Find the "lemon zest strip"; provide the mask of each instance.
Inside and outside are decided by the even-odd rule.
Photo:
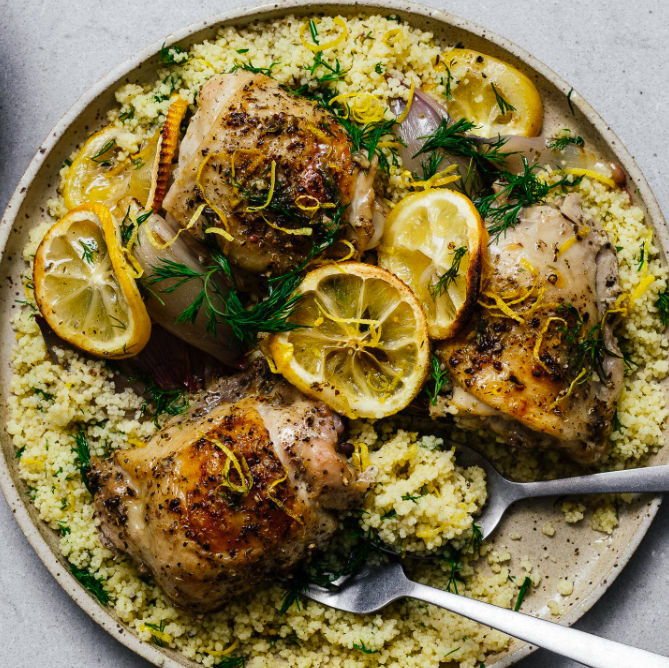
[[[233,643],[230,646],[223,650],[203,650],[208,654],[215,657],[224,656],[228,655],[238,647],[239,643],[239,639],[235,639]]]
[[[494,304],[490,304],[478,299],[478,303],[485,308],[490,309],[498,309],[506,316],[524,325],[525,320],[519,315],[515,313],[499,295],[491,291],[484,291],[482,295],[491,299],[496,303]]]
[[[555,257],[556,259],[578,241],[582,240],[589,234],[591,230],[590,226],[585,225],[575,235],[562,244],[556,252]]]
[[[223,474],[226,478],[226,481],[220,484],[216,489],[223,485],[240,494],[246,495],[252,487],[254,481],[247,463],[243,455],[240,455],[243,464],[240,463],[235,453],[223,443],[216,439],[203,436],[201,437],[225,453],[227,457],[223,470]],[[241,480],[241,484],[233,483],[229,478],[231,464],[235,468]]]
[[[582,368],[577,377],[573,380],[565,394],[558,397],[548,408],[548,410],[552,410],[558,406],[561,402],[567,398],[572,394],[575,387],[587,373],[587,369]]]
[[[634,302],[642,296],[656,279],[654,275],[650,275],[643,278],[633,291],[629,297],[627,308],[630,309]]]
[[[415,90],[415,84],[412,80],[409,95],[405,108],[401,114],[397,117],[396,121],[398,124],[403,122],[410,110],[413,101]]]
[[[160,244],[155,237],[149,225],[146,229],[147,238],[153,247],[159,250],[164,250],[173,244],[178,238],[182,232],[189,230],[193,227],[199,218],[202,212],[207,205],[202,203],[196,210],[185,228],[181,228],[174,237],[163,244]]]
[[[361,441],[358,441],[354,443],[355,450],[352,456],[352,464],[357,471],[361,472],[367,469],[370,464],[367,444]]]
[[[396,28],[386,32],[383,37],[382,40],[386,46],[391,47],[403,36],[403,32],[400,28]]]
[[[571,174],[577,176],[585,176],[596,180],[612,188],[617,188],[616,183],[610,178],[605,176],[605,175],[590,169],[580,168],[572,168],[564,170],[564,174]]]
[[[164,633],[156,629],[153,629],[141,623],[139,629],[144,632],[148,632],[152,636],[161,641],[171,643],[172,641],[172,635]]]
[[[345,110],[339,118],[347,119],[350,115],[355,121],[362,123],[378,122],[385,117],[385,108],[381,100],[371,93],[365,92],[356,92],[337,95],[330,100],[330,105],[336,102],[344,103]],[[352,100],[350,107],[345,100]]]
[[[279,226],[273,223],[265,216],[261,212],[261,216],[262,216],[266,224],[272,228],[277,230],[291,235],[304,236],[309,236],[313,234],[313,229],[309,227],[296,228],[292,229]]]
[[[306,530],[306,526],[304,521],[301,517],[294,513],[279,499],[273,495],[274,488],[287,480],[287,473],[284,473],[283,477],[273,482],[267,489],[267,497],[273,502],[286,514],[292,519],[302,525],[304,530]]]
[[[306,31],[309,26],[309,21],[305,22],[301,27],[299,35],[303,45],[308,49],[315,52],[323,51],[334,47],[340,44],[348,35],[348,30],[345,22],[339,17],[335,17],[333,22],[342,29],[342,33],[332,40],[323,44],[313,44],[307,41],[304,36]],[[316,24],[320,23],[320,19],[313,19]]]
[[[266,202],[262,205],[255,207],[247,207],[245,212],[257,212],[262,210],[266,208],[270,203],[272,199],[274,193],[276,176],[275,177],[276,167],[276,162],[273,160],[271,164],[270,189],[269,189]]]
[[[230,242],[234,240],[234,237],[224,229],[215,227],[211,227],[204,230],[205,234],[216,234],[221,236],[225,239]]]
[[[544,336],[553,321],[561,321],[566,327],[568,324],[562,317],[551,316],[546,321],[544,325],[540,331],[534,346],[533,352],[534,360],[550,375],[550,371],[540,358],[540,351]],[[558,333],[558,341],[562,340],[561,337]]]
[[[227,233],[229,234],[227,219],[223,212],[207,198],[204,186],[200,182],[201,175],[204,168],[208,162],[212,157],[218,157],[219,154],[212,153],[205,157],[198,167],[196,174],[196,183],[206,203],[217,215]],[[193,219],[191,219],[190,226],[193,222]]]

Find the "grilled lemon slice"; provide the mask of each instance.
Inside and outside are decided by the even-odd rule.
[[[309,273],[297,289],[302,298],[291,319],[299,328],[271,336],[269,349],[279,372],[292,384],[314,398],[321,399],[336,411],[349,417],[381,418],[395,413],[405,407],[419,392],[428,372],[430,352],[425,314],[410,289],[394,276],[381,268],[361,263],[351,262],[339,264],[327,264]]]
[[[427,316],[429,333],[432,338],[443,339],[455,335],[466,321],[478,297],[482,264],[488,237],[483,221],[471,200],[458,192],[446,189],[432,189],[410,195],[396,205],[387,218],[378,253],[378,264],[397,276],[409,286],[422,305]]]
[[[463,49],[454,49],[442,55],[442,65],[447,74],[443,81],[447,86],[447,107],[450,115],[455,121],[463,117],[479,126],[473,133],[486,137],[494,137],[498,135],[513,134],[531,137],[540,134],[543,120],[543,105],[538,91],[530,79],[514,67],[502,61],[475,51]]]
[[[121,249],[119,231],[108,208],[99,203],[89,203],[76,208],[69,212],[47,232],[36,253],[34,264],[34,282],[36,302],[43,316],[58,336],[87,352],[100,357],[122,358],[137,355],[148,341],[151,333],[151,322],[134,280],[129,274]]]

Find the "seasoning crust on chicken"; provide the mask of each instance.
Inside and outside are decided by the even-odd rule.
[[[304,261],[314,245],[320,243],[339,226],[354,247],[356,256],[364,251],[373,233],[374,174],[376,162],[365,172],[354,162],[344,130],[333,117],[310,101],[290,94],[274,80],[264,75],[240,71],[214,76],[203,85],[198,95],[198,109],[180,146],[179,163],[174,182],[164,200],[164,209],[184,227],[188,226],[201,206],[206,206],[191,230],[202,239],[207,226],[224,229],[232,238],[213,234],[231,263],[252,272],[284,273]],[[332,251],[340,257],[350,253],[345,244],[336,244]]]
[[[160,585],[174,604],[197,613],[212,610],[263,581],[287,573],[311,552],[324,546],[337,527],[337,510],[347,510],[361,501],[374,473],[370,468],[360,476],[335,449],[342,430],[341,422],[323,403],[312,401],[283,381],[276,381],[263,362],[246,372],[222,380],[193,402],[188,412],[171,420],[142,448],[117,452],[108,460],[93,458],[91,479],[96,486],[95,508],[103,541],[117,551],[126,553]]]
[[[507,438],[510,445],[523,448],[542,447],[562,449],[579,463],[593,463],[604,453],[623,379],[624,363],[613,334],[616,302],[620,294],[617,257],[610,241],[598,222],[584,214],[578,194],[570,194],[556,205],[535,206],[522,211],[517,225],[491,243],[488,256],[490,271],[480,299],[489,307],[481,307],[466,330],[440,346],[438,353],[450,372],[455,387],[438,412],[453,414],[461,426],[475,428],[487,426]]]

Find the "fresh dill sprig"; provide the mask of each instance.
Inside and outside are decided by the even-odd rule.
[[[320,84],[331,82],[337,82],[342,80],[348,71],[342,70],[339,60],[336,58],[334,67],[323,58],[323,52],[319,51],[314,54],[314,60],[311,66],[304,66],[304,69]],[[309,86],[307,85],[295,91],[288,92],[297,92],[308,97]],[[317,70],[321,67],[325,69],[325,73],[321,75],[317,74]]]
[[[364,642],[360,641],[359,643],[353,643],[353,648],[358,650],[366,654],[372,654],[379,653],[380,650],[376,649],[371,649],[365,646]]]
[[[666,327],[669,323],[669,288],[668,288],[658,295],[657,300],[655,305],[658,310],[658,314],[662,323]]]
[[[92,240],[88,242],[79,239],[79,243],[82,248],[82,253],[81,257],[88,265],[93,265],[93,253],[98,252],[98,248],[96,242]]]
[[[238,63],[233,66],[230,70],[231,74],[240,69],[246,71],[253,73],[260,73],[270,77],[272,77],[272,71],[274,67],[280,63],[280,61],[274,61],[267,67],[257,67],[253,65],[252,61],[250,60],[244,63]]]
[[[159,625],[151,623],[144,623],[144,626],[157,632],[163,635],[165,627],[165,620],[161,620]],[[151,634],[151,639],[154,644],[162,648],[164,644],[161,638]]]
[[[437,173],[441,164],[446,157],[446,154],[442,151],[434,151],[428,156],[427,160],[421,162],[422,176],[423,180],[428,180]]]
[[[446,67],[446,80],[445,84],[442,76],[441,80],[441,84],[445,86],[444,97],[448,100],[452,100],[452,89],[451,85],[453,80],[453,77],[449,67]]]
[[[125,124],[127,120],[128,121],[134,118],[135,110],[134,106],[130,105],[129,110],[119,115],[118,118],[121,122]]]
[[[552,185],[538,178],[535,173],[539,165],[530,166],[527,160],[523,155],[523,162],[524,170],[522,174],[514,174],[505,169],[500,170],[500,181],[504,184],[499,191],[477,198],[474,203],[482,217],[488,224],[488,231],[491,237],[497,239],[508,230],[516,225],[520,211],[524,208],[537,204],[543,203],[551,191],[561,187],[563,191],[568,187],[577,186],[584,177],[580,176],[572,181],[570,175],[565,175]]]
[[[15,454],[15,459],[20,459],[22,456],[26,448],[26,446],[25,445],[20,448],[19,448]]]
[[[579,335],[584,324],[583,318],[577,308],[569,303],[560,303],[557,308],[557,312],[561,312],[566,316],[572,316],[574,323],[573,325],[564,327],[559,327],[558,331],[565,335],[565,340],[568,344],[574,342]]]
[[[189,58],[186,50],[181,47],[177,46],[166,47],[164,42],[158,56],[158,64],[161,66],[165,66],[185,63]]]
[[[496,101],[502,115],[504,115],[512,111],[516,111],[516,108],[503,98],[497,89],[493,82],[490,84],[495,95]]]
[[[375,65],[375,72],[379,74],[384,74],[385,72],[383,65],[379,62],[378,61]]]
[[[41,389],[42,388],[32,387],[33,391],[36,395],[40,396],[43,400],[49,402],[53,402],[56,396]]]
[[[226,657],[221,657],[223,658],[211,667],[213,668],[245,668],[248,659],[244,656],[230,656]]]
[[[309,25],[310,32],[315,45],[319,45],[318,34],[318,33],[315,21],[311,18],[308,23]]]
[[[431,377],[434,384],[431,390],[426,387],[425,390],[427,394],[431,405],[436,405],[438,396],[441,390],[449,381],[449,374],[447,369],[443,368],[439,360],[436,355],[431,354]]]
[[[88,570],[79,568],[73,564],[70,564],[70,571],[75,578],[89,591],[96,597],[101,604],[107,606],[110,600],[110,596],[103,586],[104,581],[90,573]]]
[[[81,425],[77,425],[77,431],[74,435],[75,446],[73,448],[75,455],[74,463],[80,474],[83,482],[90,494],[94,496],[95,490],[89,479],[89,475],[91,470],[90,461],[90,447],[83,429]]]
[[[71,532],[71,530],[64,520],[57,520],[57,525],[58,523],[59,530],[62,536],[69,535]]]
[[[587,335],[578,341],[576,348],[577,350],[577,363],[575,368],[579,369],[584,368],[587,361],[591,371],[594,370],[602,381],[606,382],[609,378],[604,367],[604,362],[606,356],[622,359],[627,369],[630,370],[639,365],[634,362],[627,351],[622,348],[619,354],[607,348],[602,332],[602,320],[590,329]]]
[[[644,264],[647,264],[646,250],[647,248],[647,243],[645,240],[641,243],[640,250],[640,254],[637,269],[638,272],[641,272],[643,270]]]
[[[573,116],[574,114],[575,116],[575,112],[571,98],[574,91],[574,90],[575,89],[571,88],[567,95],[567,99],[568,105]]]
[[[115,139],[111,138],[108,142],[106,142],[103,146],[95,155],[90,158],[93,162],[102,163],[108,162],[108,159],[102,157],[110,151],[115,144]]]
[[[416,503],[418,502],[418,500],[427,496],[428,492],[427,486],[423,486],[419,492],[419,493],[414,495],[408,494],[402,495],[401,499],[406,501],[407,500]]]
[[[436,284],[430,283],[428,287],[430,293],[435,299],[446,291],[451,284],[454,283],[459,273],[461,261],[468,252],[468,248],[463,246],[456,249],[452,259],[451,267],[440,276]]]
[[[183,264],[161,258],[158,265],[152,267],[153,272],[147,280],[148,285],[154,285],[165,280],[176,279],[176,283],[164,290],[165,293],[171,293],[187,282],[199,279],[202,283],[202,289],[192,303],[178,317],[176,322],[194,324],[203,307],[207,316],[207,330],[212,337],[216,335],[217,325],[224,323],[230,326],[236,339],[245,346],[249,347],[255,344],[257,336],[260,332],[275,332],[287,331],[297,328],[297,324],[289,322],[288,318],[297,306],[300,296],[293,294],[302,277],[297,273],[276,284],[271,284],[268,297],[249,308],[242,301],[239,293],[233,284],[228,292],[224,292],[214,278],[221,272],[232,281],[232,273],[226,258],[219,252],[211,249],[213,264],[204,268],[202,272],[193,269]]]
[[[523,581],[520,587],[516,602],[514,606],[514,611],[519,611],[523,601],[532,583],[530,576],[526,576]]]
[[[141,413],[153,416],[153,421],[156,427],[160,427],[158,419],[163,415],[173,416],[183,414],[189,407],[189,400],[187,395],[183,389],[164,389],[157,385],[154,380],[144,375],[140,375],[136,379],[145,384],[145,387],[142,393],[149,401],[142,404]],[[154,404],[155,409],[152,414],[148,411],[148,403]]]
[[[585,143],[583,138],[579,136],[573,136],[570,130],[565,129],[566,134],[555,136],[547,142],[547,147],[553,151],[563,151],[567,146],[572,145],[579,147],[583,147]]]
[[[618,409],[615,410],[612,421],[613,430],[616,431],[620,431],[622,428],[622,423],[620,422]]]
[[[505,160],[513,153],[501,151],[507,140],[501,137],[496,140],[484,143],[468,134],[478,126],[463,118],[449,125],[448,119],[444,119],[432,134],[419,138],[426,140],[421,148],[413,157],[436,152],[442,152],[453,156],[468,159],[490,182],[497,176],[497,168],[503,165]]]

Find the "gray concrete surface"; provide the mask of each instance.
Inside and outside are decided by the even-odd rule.
[[[669,214],[669,181],[667,177],[669,141],[669,4],[662,0],[541,0],[423,0],[428,3],[474,21],[523,46],[571,83],[606,119],[638,160],[665,212]],[[135,0],[69,0],[60,3],[43,0],[0,0],[0,212],[4,208],[20,177],[43,138],[76,98],[110,69],[146,45],[179,28],[223,10],[249,4],[248,0],[215,1]],[[2,498],[0,512],[0,666],[10,668],[118,668],[148,668],[148,664],[115,641],[89,619],[60,588],[30,548]],[[669,598],[669,507],[666,503],[628,567],[577,628],[669,655],[667,602]],[[540,651],[519,664],[523,668],[566,668],[577,664]]]

